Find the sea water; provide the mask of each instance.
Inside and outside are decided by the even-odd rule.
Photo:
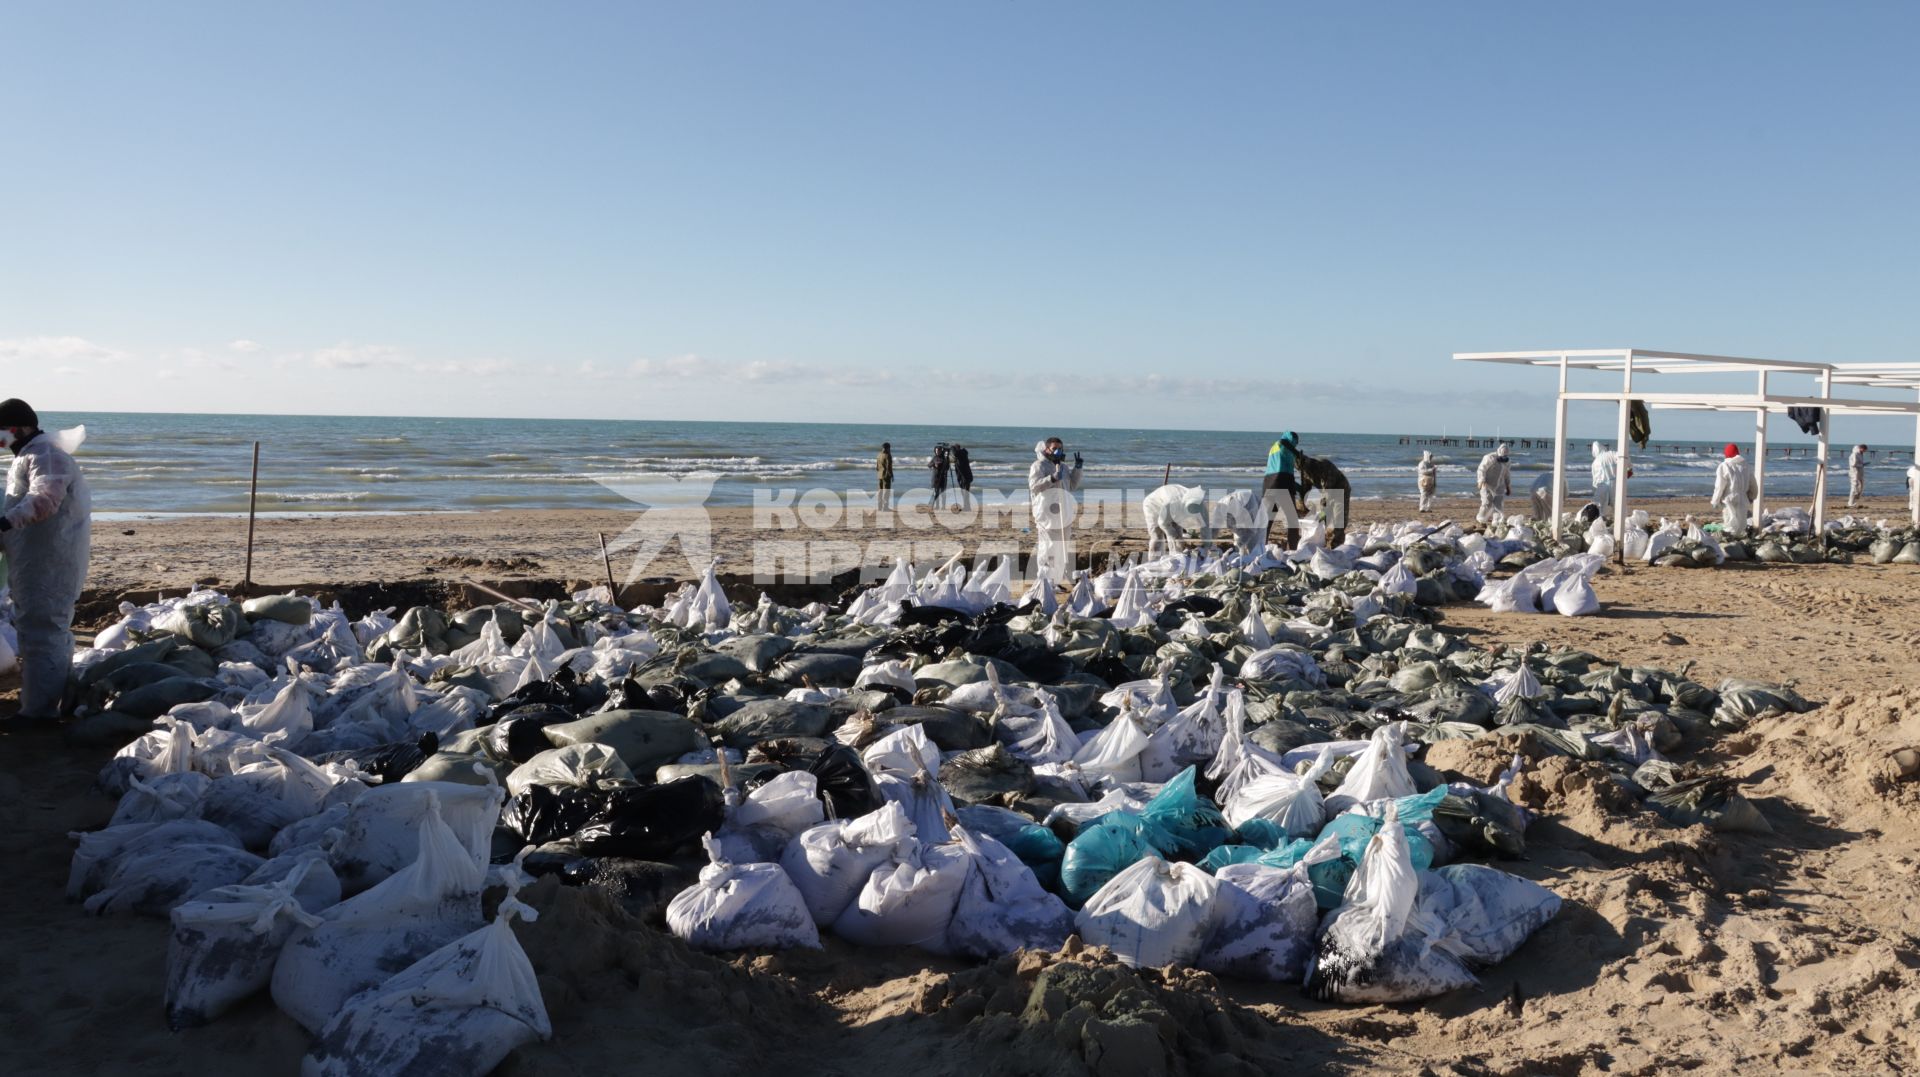
[[[77,455],[93,487],[97,511],[108,513],[245,513],[252,445],[260,441],[260,512],[390,512],[631,507],[621,487],[659,485],[702,471],[716,476],[708,505],[748,505],[767,490],[871,490],[879,443],[892,442],[897,497],[930,484],[929,458],[937,442],[967,445],[978,490],[1023,491],[1036,440],[1055,434],[1086,458],[1085,487],[1141,492],[1170,480],[1222,491],[1258,487],[1274,432],[848,424],[213,415],[145,413],[63,413],[42,417],[49,430],[85,423],[89,439]],[[1439,460],[1441,496],[1473,496],[1473,471],[1492,440],[1422,435],[1393,436],[1301,431],[1302,450],[1332,459],[1350,478],[1356,500],[1415,497],[1413,468],[1424,446]],[[1649,452],[1635,454],[1632,495],[1708,497],[1721,443],[1656,441]],[[1809,437],[1783,437],[1767,461],[1769,498],[1810,497],[1814,472]],[[1552,467],[1551,440],[1511,437],[1516,496]],[[1868,492],[1898,495],[1911,451],[1874,452]],[[1583,441],[1569,447],[1569,489],[1577,497],[1588,491],[1589,449]],[[1844,447],[1835,445],[1830,490],[1845,494]],[[1792,447],[1795,456],[1782,460],[1777,447]]]

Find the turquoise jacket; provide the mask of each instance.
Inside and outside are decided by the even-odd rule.
[[[1273,443],[1267,459],[1266,474],[1291,474],[1295,469],[1295,446],[1298,438],[1292,431],[1284,432],[1280,439]]]

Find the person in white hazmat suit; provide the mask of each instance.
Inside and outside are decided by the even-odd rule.
[[[1864,497],[1864,487],[1866,472],[1866,460],[1867,446],[1863,444],[1856,444],[1849,453],[1848,462],[1849,485],[1848,508],[1855,508]]]
[[[1920,461],[1906,469],[1906,476],[1910,516],[1914,525],[1920,528]]]
[[[41,431],[37,414],[22,400],[10,399],[0,402],[0,435],[15,455],[9,471],[0,518],[0,547],[7,559],[8,581],[16,609],[22,682],[17,720],[56,720],[60,715],[70,670],[73,645],[71,626],[75,604],[85,584],[90,550],[91,498],[89,488],[69,450],[76,448],[84,432],[53,435]]]
[[[1722,530],[1725,535],[1737,536],[1745,534],[1748,528],[1752,503],[1759,493],[1757,482],[1750,464],[1741,453],[1737,445],[1729,443],[1725,447],[1723,460],[1717,468],[1711,506],[1723,509]]]
[[[1611,519],[1615,500],[1615,486],[1618,479],[1620,459],[1618,452],[1606,448],[1601,442],[1591,442],[1592,455],[1591,478],[1593,490],[1592,499],[1601,509],[1603,518]]]
[[[1074,453],[1071,468],[1066,463],[1066,453],[1061,438],[1051,437],[1038,442],[1035,447],[1036,459],[1029,471],[1029,492],[1036,539],[1033,569],[1036,581],[1045,580],[1058,584],[1070,576],[1073,558],[1070,542],[1070,531],[1075,505],[1072,494],[1080,488],[1083,461],[1079,453]]]
[[[1416,465],[1416,483],[1419,496],[1419,512],[1424,513],[1431,511],[1437,489],[1437,465],[1430,451],[1423,451],[1420,460]]]
[[[1511,463],[1508,444],[1502,441],[1494,451],[1483,456],[1476,473],[1476,482],[1481,503],[1476,518],[1481,524],[1498,524],[1504,516],[1504,500],[1511,492]]]
[[[1188,538],[1196,538],[1203,547],[1212,541],[1212,529],[1203,487],[1168,483],[1148,493],[1142,501],[1142,509],[1148,533],[1148,557],[1180,552]]]

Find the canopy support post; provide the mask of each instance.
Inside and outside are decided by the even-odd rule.
[[[1568,374],[1567,357],[1562,354],[1559,365],[1559,391],[1557,395],[1552,500],[1552,519],[1551,534],[1556,541],[1562,537],[1562,517],[1565,510],[1565,481],[1567,402],[1565,396],[1568,386]]]
[[[1814,533],[1816,537],[1824,537],[1824,527],[1826,511],[1829,452],[1832,418],[1832,409],[1823,408],[1816,471],[1816,485],[1813,508]],[[1820,376],[1821,397],[1826,400],[1831,394],[1831,371],[1821,371]]]
[[[1629,467],[1628,442],[1629,432],[1630,396],[1632,389],[1634,354],[1630,348],[1624,355],[1622,395],[1618,406],[1617,437],[1618,468],[1615,478],[1614,501],[1614,532],[1618,554],[1624,564],[1626,545],[1624,539],[1626,524],[1627,486]]]
[[[1769,413],[1764,404],[1756,411],[1754,457],[1754,476],[1757,493],[1752,506],[1751,527],[1758,529],[1763,526],[1765,514],[1764,510],[1767,442]],[[1763,370],[1758,375],[1758,393],[1764,402],[1768,390],[1768,372]]]

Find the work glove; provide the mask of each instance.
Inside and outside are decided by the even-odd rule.
[[[1083,462],[1082,455],[1078,452],[1074,452],[1073,459],[1075,470],[1081,469]]]

